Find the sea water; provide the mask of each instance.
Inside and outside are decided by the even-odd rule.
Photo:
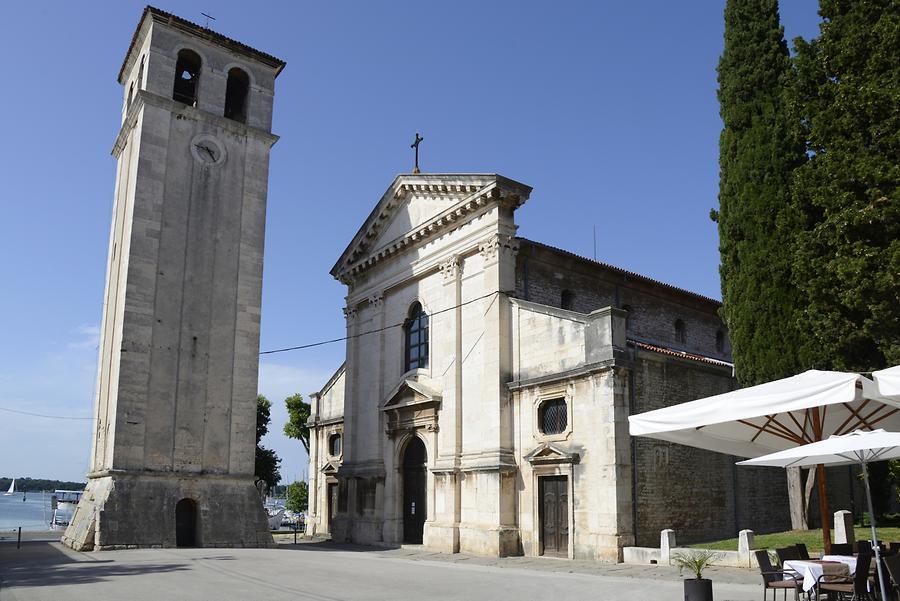
[[[50,529],[50,522],[52,517],[51,498],[51,493],[29,492],[24,495],[20,492],[16,492],[10,496],[0,495],[0,533],[5,533],[17,529],[21,526],[23,531],[41,531]]]

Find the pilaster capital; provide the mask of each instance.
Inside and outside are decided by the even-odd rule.
[[[514,258],[518,252],[519,244],[514,236],[503,234],[493,234],[493,235],[479,243],[479,249],[481,254],[485,261],[494,260],[499,256],[508,255]]]
[[[354,320],[356,316],[358,311],[356,307],[344,307],[343,310],[344,315],[347,320],[350,321]]]
[[[383,292],[376,292],[372,294],[368,297],[369,303],[375,308],[380,308],[383,304],[384,300],[384,296]]]
[[[457,277],[462,271],[462,263],[460,255],[454,255],[452,258],[440,264],[440,270],[443,277],[443,282],[447,284],[455,281]]]

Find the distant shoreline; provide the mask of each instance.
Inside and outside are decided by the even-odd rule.
[[[21,541],[49,541],[58,540],[62,537],[64,530],[62,528],[54,530],[47,529],[43,530],[22,530],[21,537]],[[17,540],[18,534],[16,530],[11,531],[4,529],[0,531],[0,544],[12,542],[15,543]]]

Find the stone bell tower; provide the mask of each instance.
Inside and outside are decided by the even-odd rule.
[[[269,152],[277,137],[270,132],[275,79],[286,64],[281,60],[153,7],[145,8],[117,80],[124,86],[123,122],[112,151],[118,162],[104,302],[89,484],[62,541],[77,550],[159,546],[269,546],[273,542],[254,482],[255,432],[261,292]]]

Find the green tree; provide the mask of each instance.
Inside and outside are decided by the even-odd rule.
[[[800,130],[790,112],[787,92],[791,89],[791,61],[780,23],[777,0],[728,0],[725,10],[725,44],[718,68],[720,114],[724,125],[720,138],[720,173],[719,210],[710,215],[718,222],[721,261],[720,272],[723,302],[722,317],[728,328],[738,381],[745,386],[793,375],[800,370],[796,324],[800,297],[791,280],[791,248],[794,231],[790,224],[790,184],[792,171],[806,160]]]
[[[295,512],[306,512],[308,504],[308,485],[306,481],[296,481],[287,487],[287,500],[285,505],[286,509]]]
[[[793,253],[794,281],[807,303],[797,322],[806,336],[801,356],[807,365],[822,369],[869,371],[900,362],[900,166],[900,0],[820,0],[820,15],[824,18],[819,37],[810,42],[796,39],[798,82],[797,95],[811,160],[797,170],[793,195],[800,230]]]
[[[289,417],[289,421],[284,425],[284,432],[287,437],[299,439],[308,455],[309,451],[309,438],[310,434],[307,422],[310,416],[310,407],[309,403],[305,402],[301,394],[298,393],[286,398],[285,402]]]
[[[257,399],[255,473],[257,481],[263,480],[271,491],[282,479],[279,472],[280,460],[274,451],[261,445],[260,441],[267,432],[271,419],[270,415],[271,403],[266,397],[260,394]]]

